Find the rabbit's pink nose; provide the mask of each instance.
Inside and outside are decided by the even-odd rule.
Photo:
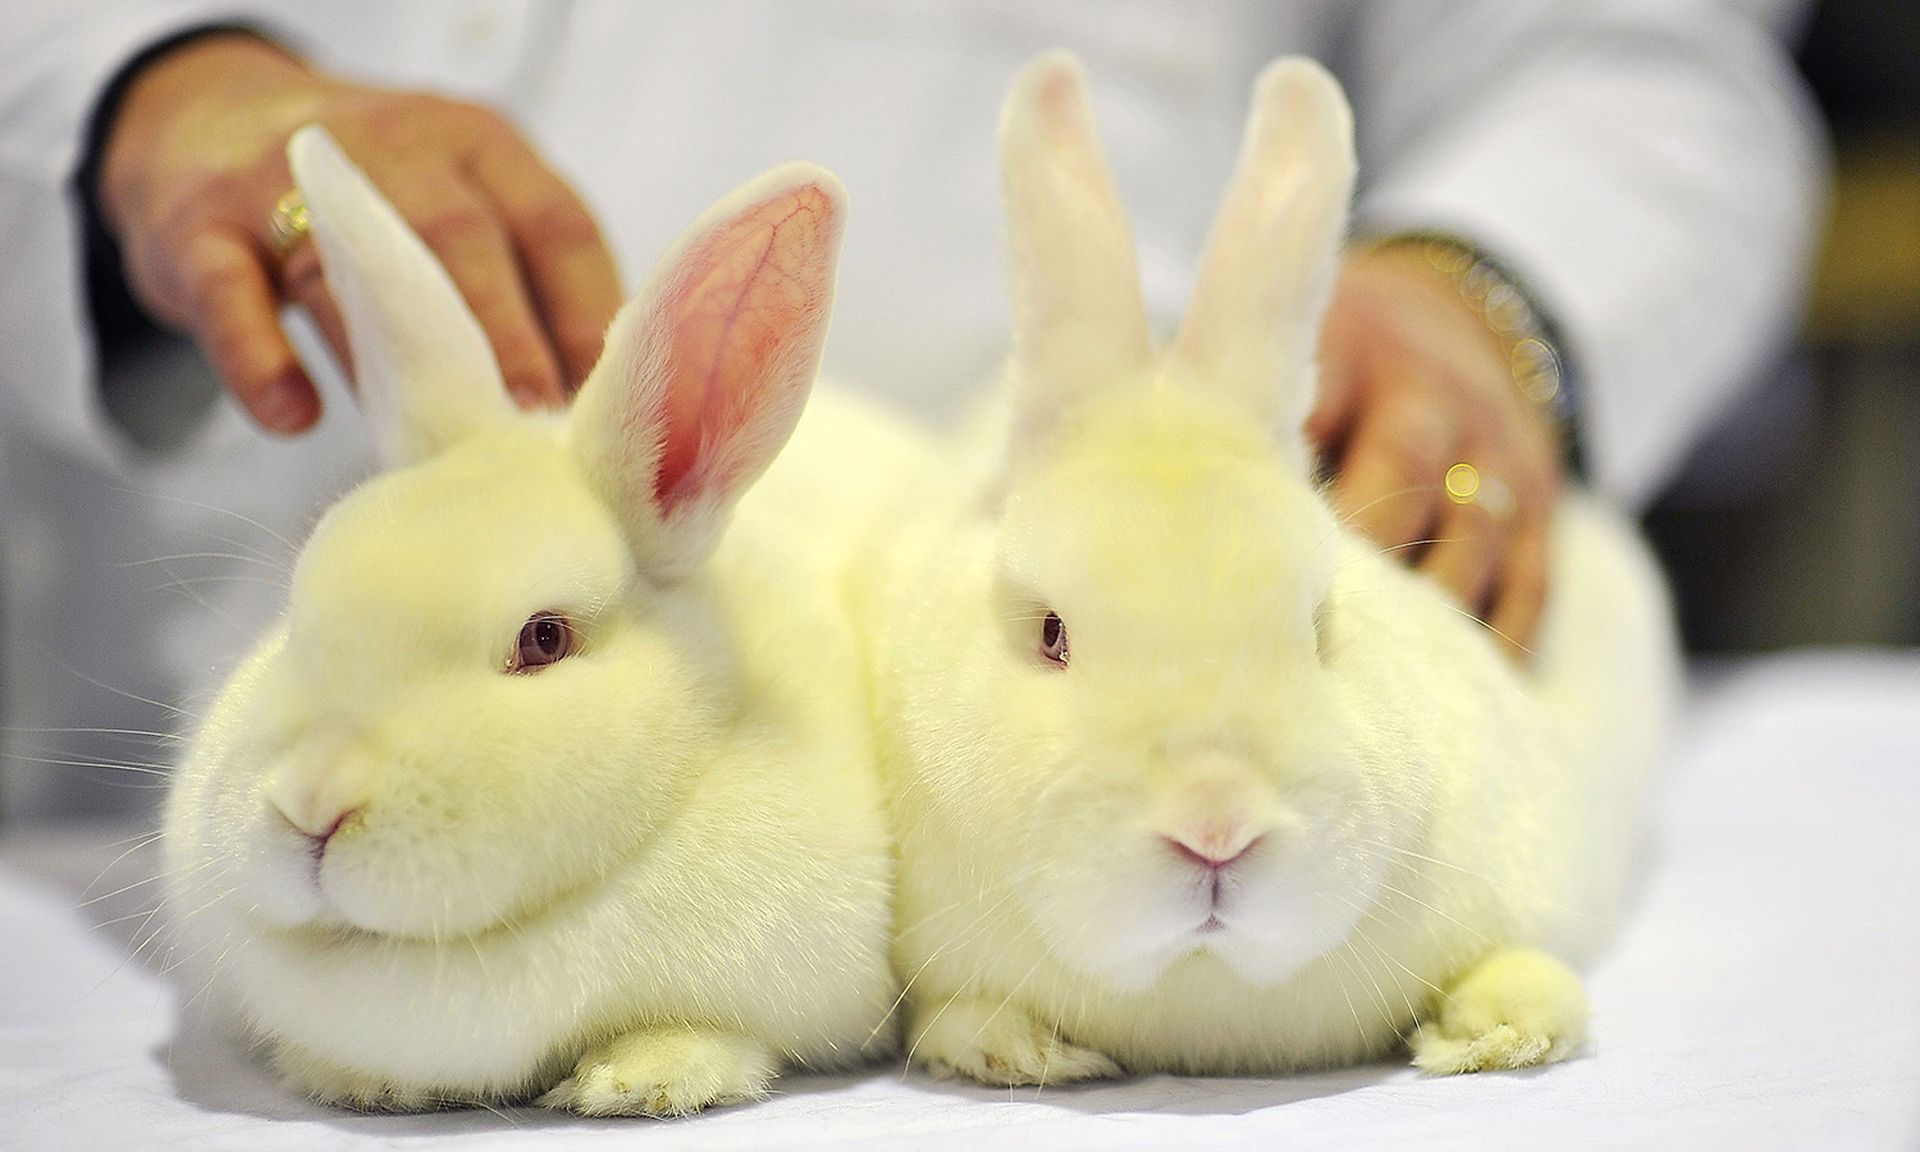
[[[283,771],[266,788],[267,800],[289,824],[307,836],[323,843],[337,831],[345,820],[365,807],[371,796],[371,773],[361,756],[342,756],[322,767],[314,766]]]
[[[292,827],[322,846],[335,834],[346,820],[360,811],[359,806],[336,812],[331,808],[311,808],[299,809],[299,816],[276,804],[276,808]]]
[[[1262,834],[1235,834],[1225,835],[1203,834],[1191,836],[1162,836],[1163,840],[1182,858],[1213,872],[1221,871],[1246,856],[1263,839]]]
[[[357,808],[335,817],[331,824],[322,830],[316,831],[310,831],[302,829],[322,847],[329,841],[347,819],[357,813],[359,809]]]

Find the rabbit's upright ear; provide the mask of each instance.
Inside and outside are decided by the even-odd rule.
[[[846,195],[834,176],[811,164],[792,163],[763,174],[710,208],[658,264],[644,289],[623,308],[610,330],[604,353],[575,401],[572,424],[576,452],[596,484],[625,519],[636,554],[652,574],[670,579],[683,574],[710,551],[729,506],[765,469],[790,436],[805,405],[827,333]]]
[[[1041,57],[1019,74],[1004,103],[998,141],[1011,262],[1017,417],[1023,439],[1047,430],[1076,404],[1121,377],[1141,372],[1149,362],[1150,344],[1130,229],[1104,159],[1080,62],[1063,50]]]
[[[441,265],[390,204],[319,125],[308,125],[295,132],[288,144],[288,158],[297,187],[305,200],[327,284],[339,307],[351,346],[354,378],[383,463],[390,467],[426,458],[486,426],[509,419],[514,413],[487,337]]]
[[[1300,447],[1299,430],[1313,404],[1316,337],[1344,235],[1356,166],[1350,110],[1335,78],[1311,60],[1295,57],[1275,61],[1258,80],[1237,168],[1210,235],[1187,316],[1171,350],[1194,386],[1228,391],[1276,428],[1290,448]]]

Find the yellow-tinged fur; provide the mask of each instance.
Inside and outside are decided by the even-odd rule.
[[[862,600],[898,846],[896,962],[907,987],[908,1045],[920,1065],[993,1083],[1054,1083],[1130,1071],[1261,1073],[1350,1062],[1386,1054],[1410,1040],[1429,1071],[1506,1067],[1562,1057],[1584,1037],[1585,1005],[1571,971],[1604,938],[1636,836],[1639,791],[1675,694],[1675,657],[1660,580],[1642,547],[1618,518],[1581,496],[1564,500],[1553,525],[1553,589],[1531,669],[1509,663],[1483,628],[1434,586],[1339,523],[1308,476],[1296,429],[1312,398],[1311,344],[1342,229],[1352,164],[1345,105],[1326,74],[1299,60],[1270,69],[1186,329],[1164,354],[1144,349],[1127,237],[1101,163],[1076,65],[1055,56],[1018,80],[1001,129],[1013,253],[1016,349],[1001,417],[927,466],[874,543]],[[1244,824],[1264,835],[1224,876],[1219,904],[1165,838],[1218,824]],[[1071,636],[1066,668],[1040,657],[1040,620],[1057,612]]]
[[[190,989],[236,1011],[292,1085],[322,1100],[383,1110],[532,1099],[589,1114],[674,1114],[763,1094],[780,1067],[844,1068],[890,1046],[894,985],[887,962],[890,859],[860,662],[843,595],[844,563],[862,524],[822,470],[834,449],[808,426],[736,509],[735,523],[709,555],[723,514],[779,447],[804,400],[825,325],[841,200],[829,174],[797,166],[762,176],[703,217],[614,327],[605,356],[571,414],[522,415],[492,401],[498,374],[443,374],[443,365],[492,364],[477,329],[426,252],[321,134],[307,129],[292,148],[331,280],[349,318],[361,385],[395,467],[348,496],[318,526],[297,564],[288,614],[224,688],[179,768],[165,812],[168,900]],[[745,245],[756,258],[782,238],[758,222],[787,200],[812,206],[816,231],[788,236],[779,298],[745,304],[774,310],[776,355],[758,378],[730,381],[745,420],[682,432],[722,460],[677,507],[653,498],[664,428],[660,343],[703,324],[708,285],[739,286],[710,262]],[[574,621],[578,652],[536,672],[509,671],[523,621],[551,609]],[[755,366],[757,344],[727,361]]]

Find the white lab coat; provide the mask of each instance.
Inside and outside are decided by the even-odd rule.
[[[1086,57],[1115,174],[1132,213],[1149,306],[1162,324],[1175,320],[1236,145],[1252,77],[1274,54],[1305,51],[1333,64],[1354,97],[1363,167],[1357,222],[1366,229],[1437,227],[1470,236],[1526,277],[1556,317],[1585,376],[1581,421],[1594,482],[1628,504],[1644,504],[1789,336],[1820,192],[1823,155],[1815,119],[1776,38],[1801,6],[1788,0],[1423,0],[1175,3],[1150,0],[1033,0],[638,3],[623,0],[238,3],[71,1],[10,14],[0,37],[0,503],[7,725],[154,725],[154,709],[115,692],[169,699],[217,674],[278,606],[283,560],[315,512],[366,469],[366,438],[337,391],[320,433],[289,444],[266,439],[224,404],[210,411],[186,444],[160,455],[133,450],[101,409],[77,257],[80,216],[68,188],[85,116],[109,76],[138,49],[191,19],[238,18],[261,23],[329,68],[384,82],[436,87],[505,107],[582,192],[606,227],[630,284],[684,223],[721,192],[774,162],[804,156],[837,171],[853,202],[827,363],[835,377],[938,418],[994,367],[1006,332],[992,133],[1001,92],[1018,66],[1043,49],[1066,44]],[[54,787],[15,763],[1,770],[0,810],[42,808]],[[70,753],[78,738],[61,735],[33,745]]]

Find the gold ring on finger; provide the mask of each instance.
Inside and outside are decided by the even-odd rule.
[[[1462,461],[1449,466],[1444,479],[1444,487],[1449,500],[1457,505],[1478,507],[1497,522],[1504,522],[1512,517],[1514,509],[1514,499],[1511,489],[1496,477],[1484,474],[1472,464]]]
[[[292,189],[281,196],[274,205],[268,223],[269,236],[274,253],[283,259],[304,241],[310,233],[309,211],[305,201],[298,189]]]

